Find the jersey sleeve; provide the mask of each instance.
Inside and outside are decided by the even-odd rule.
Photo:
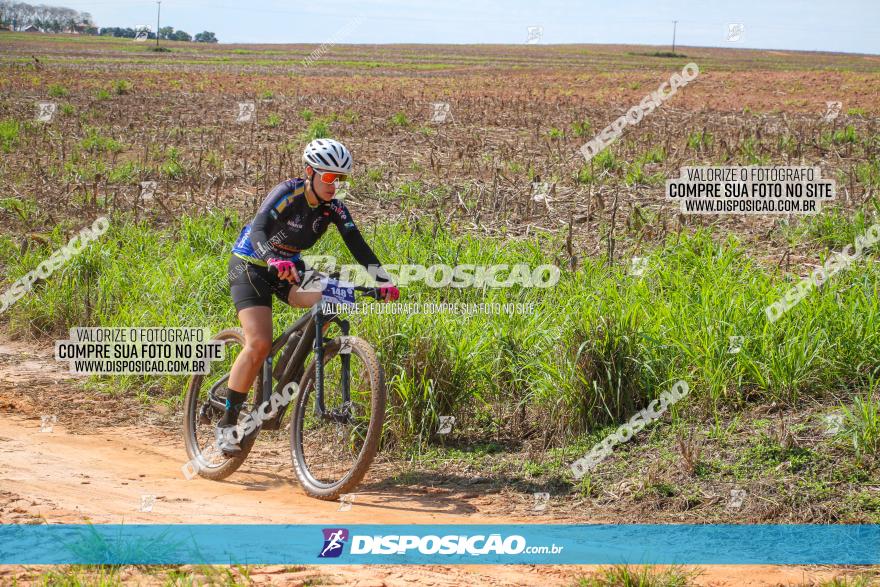
[[[267,230],[270,221],[277,218],[279,205],[286,201],[287,196],[291,190],[289,181],[284,181],[275,186],[262,203],[251,225],[250,238],[254,251],[259,258],[265,261],[271,256],[271,249],[268,243],[268,235]]]
[[[346,206],[340,201],[333,201],[331,205],[332,213],[331,217],[347,247],[357,262],[367,268],[370,275],[380,283],[391,283],[392,279],[382,267],[378,259],[363,237],[353,220]]]

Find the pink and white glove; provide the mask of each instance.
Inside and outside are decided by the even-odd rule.
[[[379,287],[379,293],[385,302],[391,301],[395,301],[399,299],[400,293],[398,288],[392,284],[386,284]]]
[[[267,260],[268,266],[275,268],[280,276],[286,272],[290,272],[298,284],[299,281],[299,277],[297,269],[295,265],[292,261],[272,258]]]

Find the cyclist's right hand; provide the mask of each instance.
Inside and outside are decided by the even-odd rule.
[[[271,258],[266,261],[271,272],[276,273],[279,278],[293,283],[299,283],[299,273],[294,263],[288,260]]]
[[[392,284],[384,284],[378,288],[378,292],[380,297],[383,301],[388,302],[395,301],[399,299],[400,293],[398,288]]]

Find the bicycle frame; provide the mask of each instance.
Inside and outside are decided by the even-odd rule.
[[[201,476],[214,480],[224,479],[238,469],[250,452],[261,430],[279,430],[289,404],[296,402],[290,424],[290,450],[297,476],[309,496],[330,500],[359,484],[378,451],[386,400],[383,370],[371,346],[364,340],[350,336],[350,323],[335,304],[353,304],[355,297],[351,290],[380,301],[389,297],[382,287],[365,287],[338,281],[323,291],[320,301],[307,310],[273,340],[264,362],[259,366],[257,382],[252,387],[248,404],[251,412],[244,415],[244,429],[236,424],[234,437],[240,451],[227,450],[220,437],[227,436],[229,427],[216,421],[225,412],[227,399],[221,395],[231,371],[220,367],[210,373],[193,375],[187,390],[184,429],[187,454],[200,459],[214,448],[227,458],[221,463],[211,462],[198,472]],[[349,472],[337,481],[330,483],[323,481],[324,475],[314,476],[307,452],[316,447],[322,451],[337,437],[341,438],[342,457],[329,459],[332,467],[356,449],[357,457]],[[235,351],[248,343],[239,328],[227,328],[216,334],[214,339],[231,348],[224,366],[235,357]],[[353,400],[361,401],[361,380],[352,386],[351,354],[364,363],[363,393],[367,402],[362,419],[360,403],[355,407]],[[333,321],[340,326],[342,337],[326,336],[325,332]],[[207,391],[208,397],[201,401],[206,386],[205,375],[211,378],[220,376]],[[290,393],[291,382],[305,384],[296,394]],[[317,445],[311,441],[313,432],[318,434]],[[323,363],[332,357],[332,361],[326,371]],[[363,442],[358,449],[356,443],[359,437]],[[360,377],[361,369],[356,366],[356,374]],[[208,433],[199,427],[209,427]]]
[[[350,353],[341,352],[341,375],[342,411],[331,410],[328,415],[324,402],[324,374],[323,370],[324,348],[324,338],[323,329],[326,324],[336,321],[340,326],[343,337],[349,334],[350,324],[348,320],[340,319],[337,314],[329,310],[326,302],[322,299],[273,341],[270,352],[261,368],[261,387],[258,391],[259,402],[255,396],[254,407],[269,403],[273,394],[273,358],[289,342],[290,336],[296,332],[302,333],[296,346],[274,388],[274,392],[279,394],[289,382],[301,379],[310,345],[314,353],[316,363],[315,384],[315,413],[321,418],[338,421],[348,419],[344,411],[350,403]],[[278,409],[274,417],[263,422],[261,428],[269,430],[279,430],[290,401]],[[228,380],[229,373],[210,386],[208,400],[215,409],[224,410],[226,405],[216,397],[216,390]],[[375,298],[377,289],[360,286],[356,286],[354,290],[363,292]]]
[[[269,401],[273,392],[279,394],[289,382],[299,380],[303,373],[303,368],[311,346],[316,362],[315,385],[315,412],[320,417],[326,417],[326,409],[324,403],[324,381],[323,370],[324,348],[324,326],[332,321],[339,323],[343,336],[348,335],[350,326],[348,321],[329,311],[325,302],[321,301],[316,304],[278,337],[274,341],[270,353],[262,367],[262,379],[261,400],[256,406]],[[297,331],[302,332],[296,347],[273,390],[272,385],[272,359],[288,342],[291,335]],[[343,405],[350,401],[350,354],[341,354],[341,369]],[[278,429],[290,403],[281,407],[273,418],[263,423],[265,429]]]

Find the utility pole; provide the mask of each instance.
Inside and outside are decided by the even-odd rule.
[[[160,22],[161,4],[161,0],[157,0],[157,18],[156,41],[156,47],[159,48],[159,34]]]
[[[672,48],[672,53],[675,53],[676,37],[677,20],[673,20],[674,26],[673,35]]]

